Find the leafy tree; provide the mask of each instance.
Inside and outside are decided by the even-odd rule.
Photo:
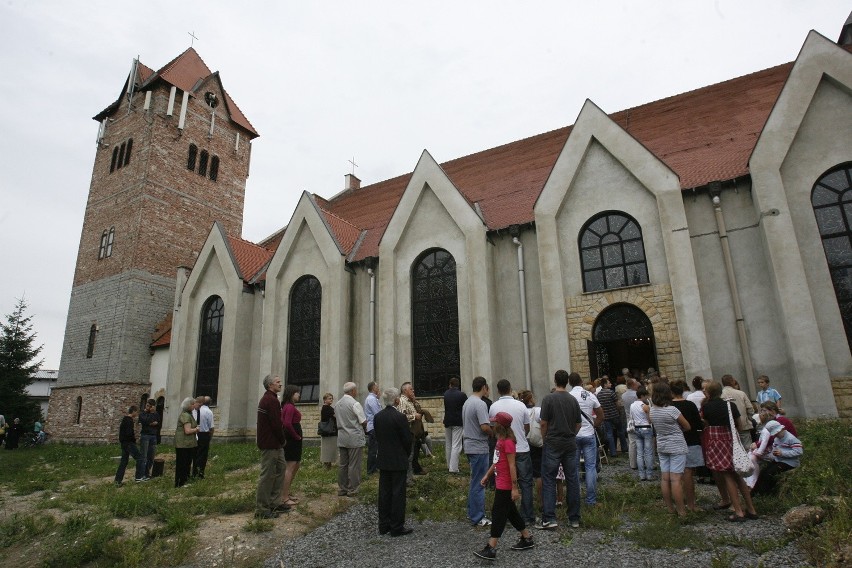
[[[11,422],[15,417],[20,418],[25,428],[41,417],[39,404],[27,397],[26,388],[31,382],[33,373],[39,369],[42,361],[36,359],[44,346],[33,346],[37,335],[32,331],[31,317],[25,314],[27,305],[24,299],[19,299],[12,313],[6,315],[6,323],[0,323],[0,411],[6,418],[7,422]]]

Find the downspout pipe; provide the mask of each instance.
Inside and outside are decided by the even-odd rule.
[[[375,284],[375,274],[373,268],[368,268],[367,272],[370,278],[370,307],[369,311],[370,341],[370,380],[375,381],[376,360],[375,337],[375,297],[376,293]]]
[[[717,194],[712,198],[726,272],[728,280],[734,311],[738,336],[741,349],[746,376],[746,382],[749,396],[753,400],[756,396],[756,389],[749,345],[744,322],[735,274],[730,251],[730,246],[722,211],[720,196]]]
[[[526,303],[526,293],[523,246],[518,237],[513,237],[513,243],[517,246],[518,268],[519,287],[522,329],[522,339],[524,354],[524,362],[525,382],[527,390],[532,390],[531,381],[531,371],[529,342],[528,321]]]

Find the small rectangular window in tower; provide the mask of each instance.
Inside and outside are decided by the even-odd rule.
[[[110,168],[110,173],[112,173],[115,169],[118,156],[118,147],[115,147],[113,151],[112,156]]]
[[[198,149],[194,144],[190,144],[188,154],[187,165],[187,169],[191,171],[195,170]]]
[[[113,246],[115,234],[115,228],[111,227],[108,234],[106,244],[104,256],[106,257],[110,257],[112,253]]]
[[[209,155],[206,150],[202,150],[200,154],[199,165],[198,170],[198,174],[202,176],[206,176],[207,172],[208,161]]]
[[[218,176],[219,162],[219,157],[214,155],[210,161],[210,166],[209,177],[211,181],[216,181]]]
[[[86,357],[86,358],[92,359],[93,355],[96,339],[97,334],[99,330],[97,324],[92,324],[90,328]]]
[[[133,139],[132,138],[128,140],[124,159],[123,165],[126,166],[129,164],[130,160],[132,147],[133,143]]]
[[[123,163],[124,163],[124,159],[126,147],[126,143],[122,143],[119,150],[118,158],[116,166],[117,169],[122,167]]]
[[[103,259],[106,255],[106,246],[108,238],[108,231],[104,230],[101,237],[98,255],[98,260]]]

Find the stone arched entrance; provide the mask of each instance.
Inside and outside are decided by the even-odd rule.
[[[618,303],[610,306],[601,312],[596,319],[592,328],[592,339],[587,341],[588,349],[590,377],[595,378],[606,374],[614,378],[622,368],[639,369],[646,370],[651,367],[658,369],[657,351],[653,326],[651,321],[641,309],[629,303]]]

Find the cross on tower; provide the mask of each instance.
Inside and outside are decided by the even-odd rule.
[[[188,32],[188,36],[189,34],[192,39],[191,40],[191,47],[193,47],[194,43],[195,40],[199,40],[198,39],[194,34],[194,30],[193,32]]]
[[[355,162],[354,157],[351,159],[347,161],[352,165],[352,175],[354,175],[356,166],[357,167],[359,167],[357,163]]]

